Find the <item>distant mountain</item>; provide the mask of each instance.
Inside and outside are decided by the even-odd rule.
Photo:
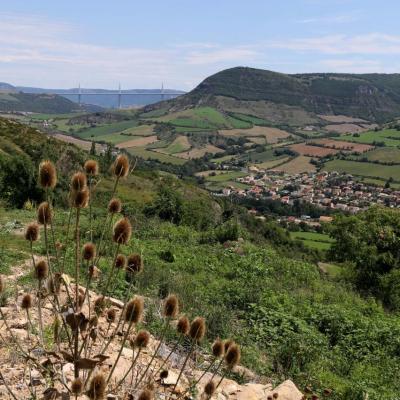
[[[318,114],[343,115],[360,118],[375,122],[385,122],[400,116],[400,74],[339,74],[329,73],[295,74],[291,75],[264,70],[244,67],[237,67],[222,71],[205,79],[192,91],[176,99],[163,103],[147,106],[144,111],[150,111],[156,109],[166,109],[170,111],[177,111],[187,108],[208,105],[223,111],[245,113],[265,118],[272,114],[283,123],[289,114],[300,113],[304,121],[311,122]]]
[[[91,104],[106,108],[114,108],[118,107],[118,90],[94,89],[81,89],[81,102],[87,104]],[[122,90],[121,93],[145,93],[145,95],[122,95],[121,102],[122,107],[141,106],[158,102],[161,100],[160,89],[131,89],[129,90]],[[80,90],[78,88],[64,89],[49,89],[30,87],[19,86],[14,88],[25,93],[57,93],[70,100],[76,102],[78,101],[78,96],[70,93],[76,93]],[[175,93],[184,94],[185,92],[179,90],[169,89],[163,89],[163,99],[168,100],[177,96],[170,93]],[[105,94],[110,94],[107,96],[103,95]]]
[[[102,110],[99,106],[83,105],[80,107],[75,103],[65,98],[65,97],[54,94],[36,93],[24,93],[11,85],[4,83],[0,83],[0,112],[12,112],[16,111],[21,112],[50,113],[69,113],[77,111],[88,111],[93,112]]]

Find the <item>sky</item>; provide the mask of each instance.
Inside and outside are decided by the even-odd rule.
[[[226,68],[246,66],[288,73],[313,72],[391,73],[400,72],[400,0],[157,0],[56,0],[0,0],[0,82],[7,82],[14,85],[50,88],[63,88],[78,87],[115,89],[120,82],[123,89],[161,87],[190,90],[208,76]]]

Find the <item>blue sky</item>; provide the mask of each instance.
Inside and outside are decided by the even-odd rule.
[[[400,10],[400,0],[195,0],[150,0],[144,1],[128,0],[70,0],[66,1],[58,0],[0,0],[0,80],[17,85],[66,88],[75,86],[115,88],[120,81],[123,88],[158,88],[163,81],[166,87],[189,90],[207,76],[226,68],[242,65],[290,73],[303,72],[400,72],[400,29],[398,21]]]

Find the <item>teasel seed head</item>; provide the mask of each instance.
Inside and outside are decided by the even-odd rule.
[[[211,380],[205,385],[204,389],[204,393],[209,397],[211,397],[215,392],[216,388],[215,383]]]
[[[185,316],[181,316],[178,321],[177,326],[177,330],[179,334],[183,335],[187,335],[189,331],[190,327],[190,323],[187,317]]]
[[[75,190],[71,191],[71,197],[70,195],[71,201],[71,206],[75,208],[85,208],[88,206],[90,194],[88,188],[86,187],[79,191],[75,191]]]
[[[53,215],[52,209],[49,203],[47,202],[43,202],[38,206],[37,217],[38,223],[44,225],[48,225],[51,223]]]
[[[115,322],[116,318],[116,312],[115,308],[109,308],[107,311],[106,318],[107,322],[111,323]]]
[[[101,296],[97,297],[94,303],[94,310],[97,316],[101,314],[103,311],[105,307],[105,300],[104,296]]]
[[[279,397],[279,393],[277,392],[273,393],[273,397],[272,395],[273,399],[277,399]]]
[[[152,391],[149,389],[144,389],[140,394],[138,398],[138,400],[152,400],[153,398],[153,391]]]
[[[27,241],[34,242],[38,240],[40,236],[40,230],[39,225],[35,222],[33,222],[28,225],[26,229],[25,234],[24,236]]]
[[[127,260],[126,256],[122,254],[118,254],[115,261],[115,268],[120,269],[125,269],[125,268],[127,264]]]
[[[113,241],[116,243],[125,245],[129,242],[132,232],[132,227],[129,220],[127,218],[123,218],[116,222],[114,226],[113,235]]]
[[[71,179],[71,189],[74,191],[81,191],[87,187],[87,178],[85,173],[81,172],[75,172]]]
[[[48,275],[48,265],[46,261],[44,260],[40,260],[42,261],[37,262],[35,266],[35,276],[39,281],[46,279]]]
[[[273,400],[273,399],[272,395],[268,395],[267,398],[267,400]]]
[[[90,261],[94,259],[96,255],[96,246],[92,243],[88,242],[83,245],[82,256],[84,260]]]
[[[120,154],[116,159],[113,166],[113,172],[116,177],[125,177],[128,175],[129,171],[129,161],[126,155]]]
[[[92,379],[90,383],[89,388],[86,394],[90,399],[91,400],[100,400],[104,399],[106,388],[106,381],[104,375],[100,373],[97,373]]]
[[[76,395],[78,395],[82,392],[83,388],[83,383],[80,377],[73,379],[71,386],[71,392]]]
[[[225,349],[224,348],[224,344],[221,339],[216,339],[213,344],[212,347],[212,352],[214,356],[215,357],[219,358],[223,356],[224,354]]]
[[[61,277],[61,273],[54,273],[52,277],[47,280],[47,289],[50,294],[55,295],[60,293],[61,287],[61,282],[62,278]]]
[[[148,346],[150,339],[150,333],[146,330],[140,330],[136,336],[134,340],[134,346],[140,348],[144,348]]]
[[[87,160],[84,164],[84,169],[86,174],[89,175],[94,176],[98,175],[99,171],[99,166],[97,161],[95,160],[89,159],[91,160]]]
[[[163,312],[164,316],[168,318],[176,318],[179,312],[179,302],[177,296],[173,294],[170,294],[166,299],[164,303]]]
[[[206,328],[205,322],[204,318],[200,317],[196,317],[192,322],[190,326],[189,335],[192,339],[198,342],[200,342],[203,338],[205,334]]]
[[[231,345],[225,355],[225,362],[229,369],[231,369],[237,365],[240,361],[240,356],[241,356],[239,347],[236,343]]]
[[[27,293],[23,295],[21,302],[21,308],[26,310],[32,308],[32,302],[33,304],[32,296],[28,293]]]
[[[89,323],[90,328],[95,327],[97,327],[98,323],[98,317],[95,315],[90,318]]]
[[[127,303],[125,314],[125,321],[129,322],[138,323],[141,319],[143,312],[144,305],[143,301],[143,297],[135,296],[134,298]]]
[[[108,205],[108,211],[111,215],[112,214],[120,213],[122,209],[122,205],[121,201],[117,198],[112,198],[114,199],[111,199]]]
[[[141,255],[137,253],[128,256],[127,261],[127,266],[126,268],[128,272],[134,273],[138,273],[142,271],[143,269],[143,261]]]
[[[48,188],[52,189],[56,186],[57,180],[57,176],[56,169],[54,165],[51,161],[47,160],[40,162],[39,169],[39,182],[41,187],[46,189]]]
[[[165,379],[167,378],[169,374],[168,370],[162,370],[160,373],[160,379]]]
[[[224,341],[224,353],[226,354],[228,350],[231,345],[235,344],[235,343],[232,339],[228,339]]]
[[[89,335],[89,336],[93,342],[96,342],[97,336],[97,328],[91,328]]]

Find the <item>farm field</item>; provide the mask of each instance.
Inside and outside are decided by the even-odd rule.
[[[226,155],[221,157],[213,158],[211,161],[217,164],[221,164],[222,163],[233,159],[234,157],[235,159],[235,155]]]
[[[154,134],[153,130],[154,126],[155,125],[140,125],[138,126],[132,127],[125,130],[121,132],[123,135],[132,136],[150,136]]]
[[[137,126],[137,121],[130,120],[132,121],[123,121],[105,125],[97,126],[93,128],[88,128],[81,132],[75,132],[74,135],[82,139],[95,139],[97,140],[99,136],[103,136],[111,134],[118,132],[121,132],[127,129],[132,127]]]
[[[218,174],[214,176],[208,176],[206,177],[206,181],[213,182],[222,182],[233,181],[238,178],[243,177],[247,175],[247,173],[239,171],[229,171],[231,172],[226,172]]]
[[[400,149],[392,147],[377,147],[377,148],[373,150],[359,156],[357,157],[360,158],[366,158],[370,161],[388,162],[399,163],[400,163]]]
[[[322,250],[329,250],[334,240],[328,236],[329,235],[313,232],[290,232],[291,239],[297,239],[302,241],[305,246],[315,249]]]
[[[90,141],[79,139],[72,136],[61,134],[56,134],[51,136],[54,137],[65,142],[74,144],[83,149],[89,151],[91,148],[92,142]],[[96,144],[96,151],[100,151],[104,149],[104,145],[98,144]]]
[[[136,147],[145,146],[152,143],[157,142],[158,140],[156,135],[152,135],[154,136],[137,137],[133,139],[130,139],[121,143],[120,143],[115,146],[121,149],[124,149],[132,147]]]
[[[319,115],[317,116],[326,121],[336,123],[365,123],[368,121],[361,119],[343,115]]]
[[[254,165],[259,168],[266,169],[266,170],[274,168],[279,165],[286,163],[288,160],[289,162],[290,157],[282,157],[284,158],[279,158],[272,160],[263,162],[259,164]]]
[[[284,156],[286,155],[276,156],[274,150],[275,149],[269,148],[262,152],[252,151],[250,151],[245,154],[244,154],[239,158],[246,160],[251,163],[260,163],[277,159],[286,157]]]
[[[275,168],[277,171],[281,171],[285,173],[291,174],[295,174],[305,172],[312,172],[316,170],[316,167],[312,164],[310,163],[311,159],[310,157],[302,156],[298,156],[287,163]]]
[[[188,139],[187,136],[178,136],[166,147],[157,149],[156,151],[157,151],[168,154],[172,154],[181,153],[185,151],[187,151],[191,148],[191,144],[190,144]]]
[[[340,124],[336,124],[326,125],[324,128],[325,130],[342,134],[349,133],[358,133],[362,132],[367,131],[374,128],[374,125],[362,125],[347,123],[344,123]]]
[[[225,116],[215,109],[211,107],[200,107],[196,108],[173,113],[156,118],[157,121],[162,122],[168,122],[176,126],[184,129],[189,128],[197,128],[203,130],[209,130],[225,128],[248,128],[253,127],[251,123],[236,119],[229,116]]]
[[[358,176],[374,178],[385,180],[385,181],[392,177],[396,181],[400,182],[400,169],[398,165],[391,166],[375,164],[366,162],[362,162],[345,160],[334,160],[327,162],[323,168],[323,170],[328,171],[336,171],[340,173],[344,172],[347,173]]]
[[[231,137],[246,137],[251,138],[260,137],[265,139],[267,143],[273,144],[278,142],[280,139],[284,139],[291,135],[286,131],[277,128],[261,126],[255,126],[249,129],[242,129],[220,130],[219,132],[222,136]]]
[[[328,148],[321,147],[308,145],[304,143],[300,143],[289,146],[290,149],[298,153],[303,156],[316,157],[322,157],[333,154],[337,154],[339,150],[336,150]]]
[[[219,153],[223,153],[221,152],[225,151],[213,145],[208,144],[204,147],[200,148],[195,148],[191,150],[178,153],[175,153],[175,156],[178,157],[188,160],[187,159],[199,158],[203,156],[207,153],[215,154]]]
[[[376,131],[370,131],[363,133],[358,137],[354,137],[353,135],[344,135],[339,139],[343,140],[358,143],[372,144],[375,142],[382,142],[385,146],[392,147],[396,147],[400,146],[400,131],[393,129],[385,129],[380,131],[374,132]]]
[[[352,143],[345,141],[323,138],[324,139],[313,140],[312,142],[319,145],[326,147],[335,149],[361,153],[371,150],[375,147],[367,144],[356,143]]]
[[[131,155],[140,157],[146,160],[150,159],[154,159],[159,161],[162,162],[169,163],[177,165],[181,165],[187,162],[183,159],[172,156],[167,154],[155,152],[147,149],[144,147],[131,147],[126,149]]]

